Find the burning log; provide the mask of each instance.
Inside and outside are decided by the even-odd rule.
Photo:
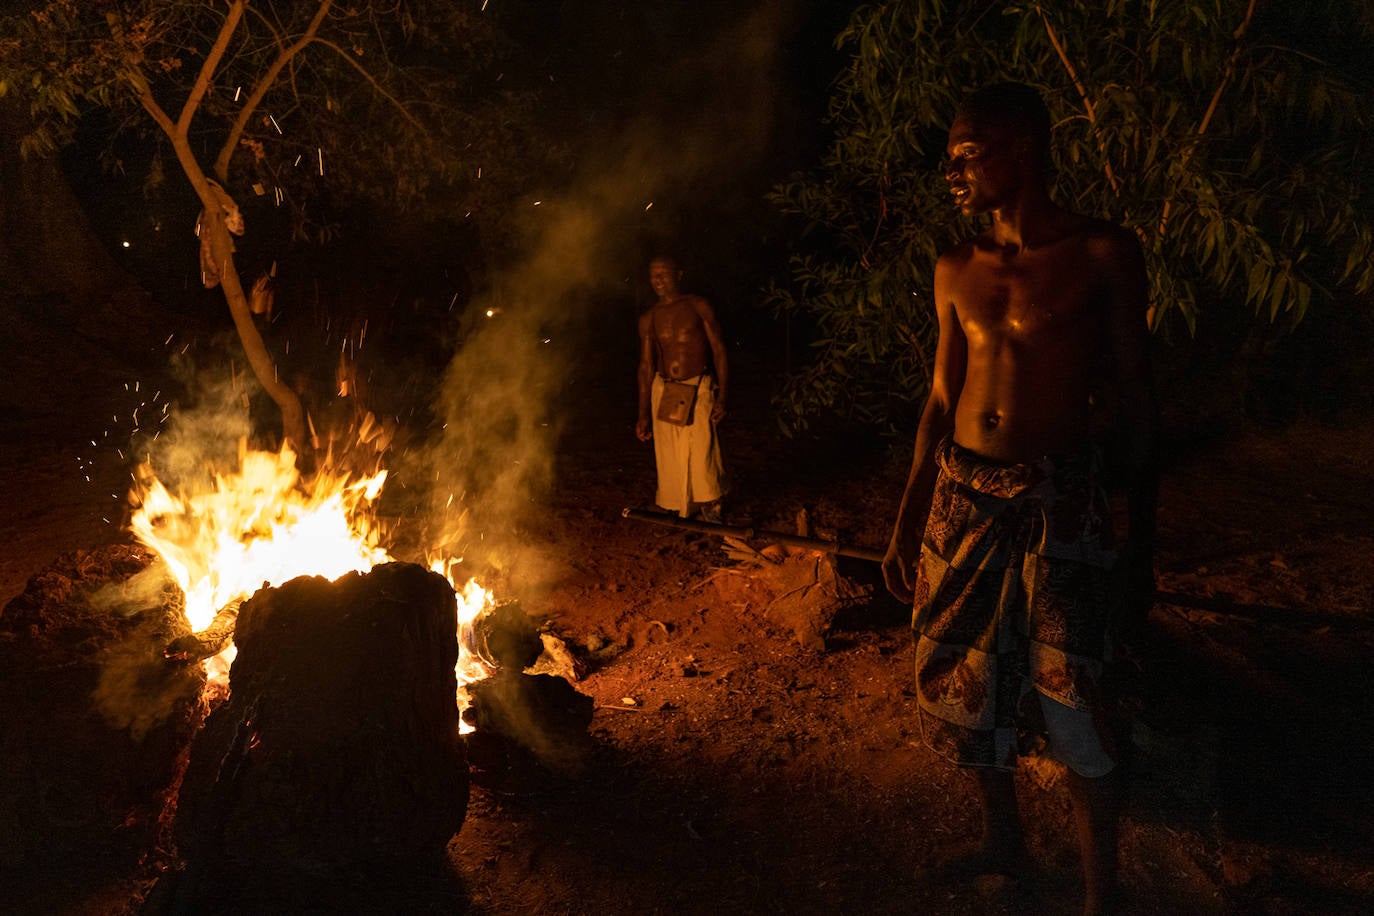
[[[219,654],[232,642],[236,623],[242,600],[235,600],[217,613],[208,627],[198,632],[181,636],[169,643],[163,651],[163,657],[169,661],[189,664],[199,662]]]
[[[201,905],[227,894],[271,908],[292,906],[289,889],[332,881],[394,861],[434,861],[463,823],[469,784],[455,701],[457,647],[454,591],[442,577],[414,565],[393,563],[331,581],[305,576],[255,594],[240,608],[234,640],[239,650],[230,675],[230,698],[210,715],[194,744],[178,804],[177,834],[188,871],[178,879],[173,910],[199,912]]]
[[[592,698],[577,691],[564,677],[526,672],[546,649],[537,625],[515,601],[498,605],[475,623],[473,635],[477,652],[495,669],[491,675],[466,687],[472,701],[463,718],[476,729],[467,739],[476,765],[491,772],[519,766],[521,756],[527,756],[544,769],[560,775],[577,776],[584,768],[592,745],[587,731],[595,707]]]

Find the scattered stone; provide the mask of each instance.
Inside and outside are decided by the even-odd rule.
[[[526,669],[527,674],[548,674],[574,682],[582,680],[586,674],[586,663],[574,653],[564,640],[551,633],[546,632],[539,634],[543,650],[533,665]]]

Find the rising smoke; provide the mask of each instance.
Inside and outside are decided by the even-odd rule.
[[[525,532],[540,498],[554,482],[555,454],[565,414],[591,393],[578,389],[586,375],[578,366],[626,351],[614,341],[634,338],[634,315],[606,308],[608,302],[625,301],[627,282],[643,286],[648,255],[681,248],[679,207],[728,184],[731,175],[757,164],[773,137],[779,52],[797,9],[791,0],[771,0],[732,23],[702,48],[672,47],[646,65],[637,113],[609,136],[602,132],[583,141],[571,186],[526,206],[521,216],[522,256],[494,282],[489,297],[470,304],[463,341],[445,372],[434,410],[443,430],[426,456],[424,477],[432,484],[432,527],[451,550],[478,564],[505,570],[523,565],[522,594],[539,585],[539,548]],[[626,422],[604,431],[607,455],[634,448],[634,364],[626,364],[624,388],[612,392],[623,399]]]

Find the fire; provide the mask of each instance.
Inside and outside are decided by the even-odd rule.
[[[346,474],[322,470],[306,482],[296,469],[294,453],[287,447],[277,453],[249,450],[241,443],[237,472],[215,475],[208,489],[188,494],[170,492],[147,463],[140,468],[131,501],[136,505],[130,524],[135,536],[162,558],[185,597],[185,615],[192,632],[204,631],[222,608],[245,599],[262,587],[276,586],[302,575],[318,575],[333,580],[349,572],[366,572],[393,559],[384,543],[386,532],[376,519],[375,505],[387,478],[386,470],[356,481]],[[471,579],[459,586],[454,575],[458,559],[431,559],[429,567],[445,577],[455,589],[460,652],[457,667],[459,709],[467,707],[466,684],[489,675],[491,669],[469,648],[465,634],[492,601],[491,593]],[[221,686],[226,684],[235,649],[231,646],[205,663],[208,678]]]

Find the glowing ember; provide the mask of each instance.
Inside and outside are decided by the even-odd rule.
[[[220,609],[249,597],[261,587],[276,586],[299,576],[321,576],[332,581],[349,572],[364,572],[393,559],[383,543],[385,533],[375,519],[374,505],[387,478],[385,470],[363,480],[322,470],[309,482],[303,481],[295,468],[295,455],[286,447],[279,453],[251,451],[241,446],[239,472],[214,476],[211,486],[201,493],[173,494],[157,479],[150,465],[142,465],[131,501],[137,506],[130,523],[135,536],[162,558],[185,597],[185,614],[193,633],[206,629]],[[430,569],[444,576],[456,588],[459,655],[457,670],[459,710],[467,706],[466,684],[489,675],[490,669],[469,647],[466,636],[474,622],[491,603],[491,594],[471,579],[459,587],[453,574],[458,560],[443,558],[430,561]],[[224,685],[235,650],[232,645],[205,665],[211,681]]]

